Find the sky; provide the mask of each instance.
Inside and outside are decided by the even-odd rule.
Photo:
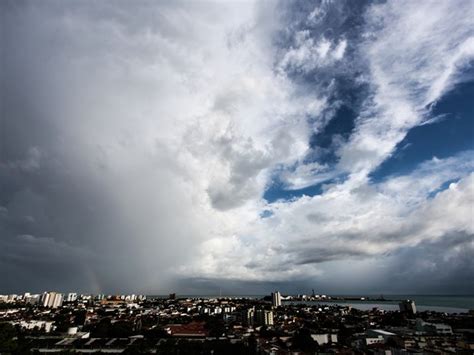
[[[365,294],[474,294],[474,3],[469,0],[435,1],[254,1],[51,1],[1,1],[0,232],[0,293],[53,290],[99,293],[264,294],[277,289],[290,293]]]

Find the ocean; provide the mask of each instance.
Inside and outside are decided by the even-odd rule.
[[[384,295],[384,299],[388,301],[374,301],[381,296],[360,295],[362,296],[338,296],[341,297],[369,297],[372,299],[368,301],[356,300],[337,300],[326,302],[318,302],[321,304],[332,304],[349,305],[356,309],[365,310],[369,310],[373,308],[381,309],[389,311],[399,309],[398,305],[399,301],[409,299],[415,301],[416,307],[418,311],[433,311],[449,313],[465,313],[474,308],[474,296],[470,295]],[[311,304],[318,303],[317,301],[305,302]]]

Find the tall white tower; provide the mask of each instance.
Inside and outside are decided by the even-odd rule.
[[[272,293],[272,305],[273,307],[277,307],[281,306],[281,295],[279,291],[277,291]]]

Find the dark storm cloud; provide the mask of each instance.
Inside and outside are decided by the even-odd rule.
[[[345,248],[343,247],[329,249],[323,248],[308,249],[295,255],[295,259],[299,261],[297,263],[302,265],[307,264],[313,264],[325,262],[333,260],[338,260],[356,257],[366,256],[370,255],[366,252],[361,250],[355,250],[350,247]]]
[[[171,256],[165,250],[181,245],[178,239],[171,246],[168,241],[185,233],[186,228],[176,231],[170,225],[176,220],[188,219],[185,213],[167,212],[181,197],[172,193],[174,184],[170,179],[174,168],[171,160],[163,173],[157,173],[154,165],[167,159],[166,150],[159,146],[147,156],[136,154],[133,166],[121,176],[116,173],[119,164],[128,160],[126,152],[134,149],[127,126],[134,127],[129,118],[138,115],[134,107],[141,102],[146,107],[148,87],[132,72],[127,73],[127,66],[135,60],[146,64],[154,55],[132,39],[156,31],[165,38],[186,36],[185,29],[177,27],[165,14],[168,10],[165,5],[158,10],[147,1],[135,6],[128,2],[84,2],[65,5],[57,1],[47,1],[42,3],[2,1],[2,108],[0,140],[0,204],[1,208],[0,241],[2,291],[41,290],[54,288],[89,291],[155,288],[158,280],[164,284],[166,277],[154,271],[168,265]],[[182,249],[182,253],[174,252],[173,259],[188,253]],[[118,149],[121,158],[115,158],[113,149]],[[154,193],[146,192],[155,185]]]
[[[474,294],[474,265],[472,261],[472,254],[474,250],[474,235],[461,234],[448,235],[438,241],[432,242],[424,242],[414,248],[404,248],[398,252],[391,256],[389,263],[391,270],[398,270],[389,277],[393,284],[392,290],[394,291],[398,288],[411,292],[415,291],[419,293],[450,293],[454,291],[466,294]]]
[[[454,292],[460,294],[472,294],[474,290],[474,272],[472,260],[473,244],[473,236],[460,234],[447,236],[435,242],[426,242],[410,248],[404,248],[390,255],[367,258],[346,259],[343,268],[333,262],[328,263],[324,273],[319,276],[307,278],[296,278],[290,281],[261,281],[255,282],[239,279],[235,280],[198,278],[182,280],[179,287],[188,294],[240,294],[244,295],[259,294],[266,294],[273,290],[280,290],[286,294],[305,293],[310,294],[313,288],[318,293],[373,294],[450,294]]]
[[[0,246],[2,288],[4,292],[13,291],[75,288],[79,291],[165,291],[182,266],[194,260],[200,243],[214,236],[227,237],[235,216],[230,211],[258,198],[263,183],[258,174],[276,161],[292,159],[304,133],[302,127],[293,133],[292,125],[285,122],[278,127],[272,123],[288,112],[297,118],[313,100],[291,97],[292,86],[277,78],[267,64],[260,36],[265,36],[265,12],[252,4],[157,3],[149,1],[85,2],[65,4],[59,1],[31,2],[2,1],[2,100],[0,168],[0,204],[2,213]],[[254,55],[264,58],[257,66]],[[229,41],[237,32],[239,40]],[[256,18],[260,26],[254,30]]]

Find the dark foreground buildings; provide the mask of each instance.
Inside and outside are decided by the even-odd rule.
[[[172,354],[329,354],[447,354],[451,353],[474,354],[474,312],[451,314],[432,312],[417,312],[414,303],[409,302],[400,304],[402,312],[377,310],[363,311],[306,299],[302,302],[281,302],[279,294],[267,299],[221,298],[210,299],[173,297],[148,299],[144,296],[128,295],[119,296],[63,295],[62,302],[54,301],[50,302],[51,296],[58,297],[56,292],[49,297],[45,295],[0,296],[0,354],[52,353],[59,354],[84,353],[137,354],[141,353]]]

